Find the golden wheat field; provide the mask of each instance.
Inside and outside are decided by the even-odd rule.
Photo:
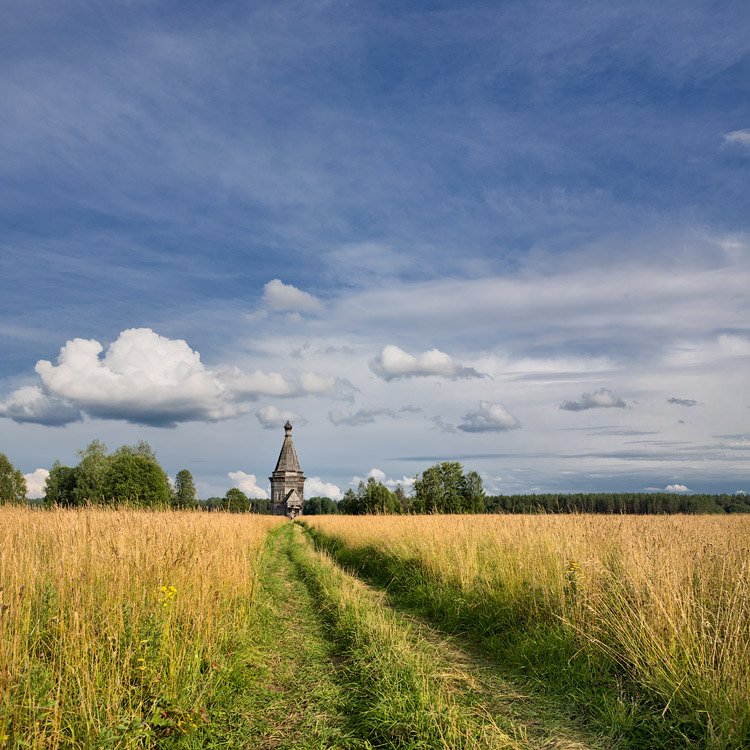
[[[258,560],[267,531],[278,519],[262,516],[90,509],[42,511],[5,506],[0,509],[0,748],[14,726],[30,747],[86,746],[90,737],[105,745],[108,728],[117,728],[118,736],[138,736],[140,724],[156,712],[178,727],[201,721],[201,694],[210,665],[230,637],[246,630],[251,624]]]
[[[420,569],[430,585],[455,590],[472,601],[512,612],[530,622],[559,622],[574,631],[584,646],[604,652],[661,700],[661,705],[705,714],[708,724],[724,722],[721,732],[731,736],[747,723],[750,706],[750,518],[706,516],[505,516],[349,517],[323,516],[306,518],[308,524],[354,548],[373,547]]]

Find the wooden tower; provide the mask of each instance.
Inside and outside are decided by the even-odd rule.
[[[292,425],[288,420],[284,427],[285,435],[280,454],[274,471],[270,479],[271,485],[272,515],[285,515],[292,519],[302,514],[304,498],[304,489],[305,477],[302,472],[292,438]]]

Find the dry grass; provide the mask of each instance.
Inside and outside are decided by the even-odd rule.
[[[149,737],[191,732],[205,719],[204,701],[215,667],[232,638],[247,631],[251,620],[258,561],[267,530],[279,520],[258,516],[172,512],[85,510],[36,511],[24,508],[0,507],[0,742],[39,748],[94,745],[139,746]]]
[[[414,560],[430,582],[461,593],[487,611],[508,612],[521,623],[563,623],[589,648],[606,654],[673,715],[691,715],[703,724],[709,746],[739,746],[750,732],[750,518],[705,516],[578,516],[307,517],[307,523],[355,548],[371,546],[405,561]]]

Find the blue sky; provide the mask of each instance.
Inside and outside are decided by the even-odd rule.
[[[7,3],[0,38],[0,450],[29,475],[100,437],[111,447],[146,438],[171,474],[187,466],[205,497],[237,484],[261,495],[278,450],[285,416],[295,414],[295,436],[310,489],[335,493],[369,472],[392,483],[447,457],[480,471],[493,492],[682,488],[694,491],[750,491],[750,49],[750,6],[745,2],[481,2],[471,3],[257,2],[25,2]]]

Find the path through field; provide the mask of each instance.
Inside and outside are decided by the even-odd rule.
[[[249,728],[246,747],[269,748],[554,748],[565,750],[606,747],[605,743],[573,725],[560,710],[523,690],[493,664],[466,649],[459,639],[444,635],[427,623],[394,610],[384,594],[347,573],[321,552],[314,551],[299,526],[288,524],[270,533],[262,571],[260,601],[263,640],[247,662],[254,679],[248,682],[244,721]]]

